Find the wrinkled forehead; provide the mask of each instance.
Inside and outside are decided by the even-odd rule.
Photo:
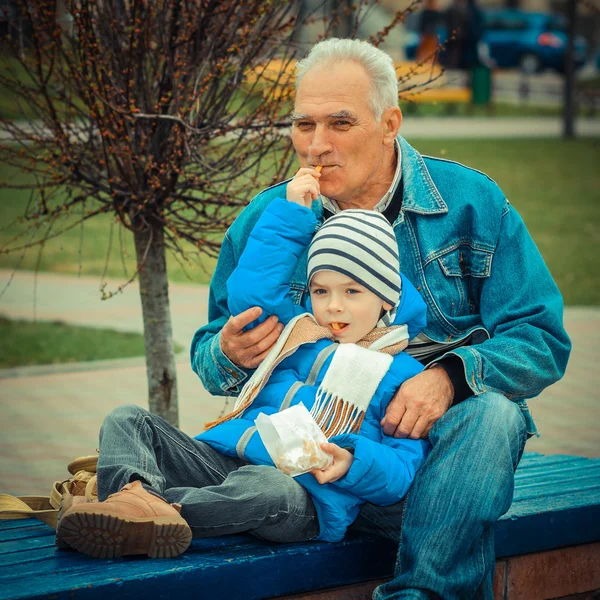
[[[319,65],[308,71],[300,81],[296,93],[294,112],[299,113],[304,113],[309,117],[324,116],[342,111],[353,113],[359,113],[371,107],[371,81],[363,66],[350,62],[330,65]]]

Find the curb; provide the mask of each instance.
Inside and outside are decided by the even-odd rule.
[[[48,375],[107,370],[117,370],[145,366],[146,362],[144,356],[127,358],[54,364],[48,365],[34,365],[0,369],[0,379],[43,376]],[[187,351],[183,351],[175,355],[175,365],[187,363],[189,359]]]

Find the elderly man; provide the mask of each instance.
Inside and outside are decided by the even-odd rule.
[[[387,435],[415,438],[428,437],[433,448],[404,501],[388,508],[364,505],[354,527],[391,537],[400,543],[395,579],[377,588],[373,598],[491,598],[494,567],[494,523],[511,505],[515,471],[528,436],[537,433],[525,402],[563,375],[571,345],[562,325],[562,298],[523,223],[496,184],[484,174],[450,161],[422,156],[398,135],[402,122],[395,71],[389,56],[363,41],[330,39],[315,45],[307,58],[298,64],[297,91],[292,121],[292,138],[301,168],[293,179],[313,200],[313,210],[320,222],[347,208],[371,209],[382,213],[395,228],[402,271],[417,287],[428,306],[428,326],[411,344],[408,350],[428,367],[400,387],[382,422]],[[248,332],[245,328],[262,314],[259,306],[233,316],[228,313],[226,283],[262,210],[276,197],[285,197],[287,181],[259,193],[227,232],[211,285],[208,324],[196,333],[191,350],[192,365],[211,394],[236,395],[277,339],[283,327],[272,315]],[[290,287],[297,303],[304,304],[307,298],[305,259],[300,261]]]

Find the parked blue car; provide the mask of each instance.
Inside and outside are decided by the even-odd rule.
[[[566,21],[562,15],[530,12],[513,9],[482,9],[485,25],[485,29],[482,40],[488,47],[490,56],[499,68],[520,68],[523,72],[532,74],[547,68],[551,68],[560,72],[564,71],[567,44]],[[407,59],[414,60],[420,37],[414,31],[418,22],[418,14],[406,26],[413,31],[405,48]],[[575,67],[579,68],[585,63],[587,56],[587,44],[585,39],[578,35],[575,40]],[[447,31],[442,25],[438,30],[438,37],[443,44],[447,38]]]

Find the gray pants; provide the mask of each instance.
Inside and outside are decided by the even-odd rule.
[[[132,479],[141,479],[170,503],[181,503],[181,513],[190,526],[195,537],[208,537],[247,532],[269,541],[284,542],[306,541],[314,538],[320,533],[316,511],[310,495],[300,484],[274,467],[252,465],[236,457],[225,456],[206,444],[190,437],[169,424],[161,418],[137,406],[129,405],[117,408],[105,419],[100,434],[100,451],[98,465],[98,486],[99,500],[103,500],[120,489]]]

